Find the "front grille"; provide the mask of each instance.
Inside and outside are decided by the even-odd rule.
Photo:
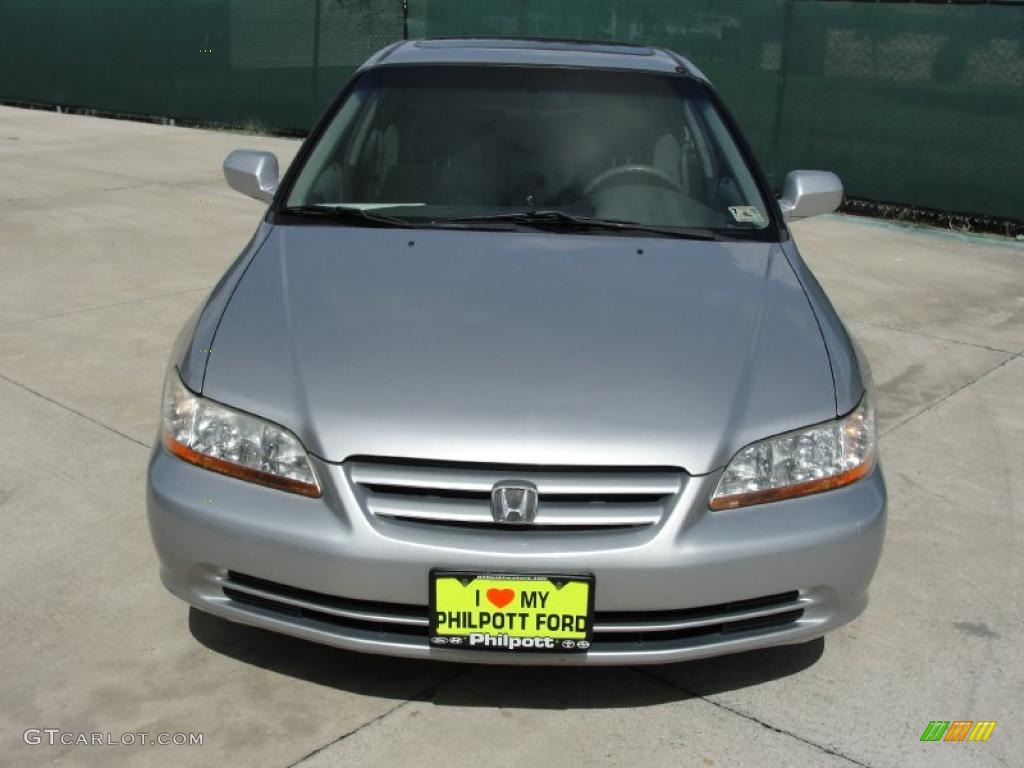
[[[742,633],[779,629],[791,625],[803,616],[804,606],[798,591],[783,593],[735,602],[670,611],[602,612],[595,613],[593,649],[612,648],[618,649],[639,648],[649,644],[667,643],[700,645]],[[425,644],[429,631],[428,610],[426,606],[349,599],[283,585],[230,571],[222,584],[223,594],[239,606],[259,609],[302,623],[316,623],[336,628],[343,634],[350,630],[422,639]]]
[[[536,531],[631,528],[653,525],[664,517],[683,486],[685,475],[680,469],[548,468],[462,464],[418,464],[375,461],[351,461],[346,466],[349,477],[368,513],[379,518],[427,524],[467,527],[506,528],[518,531]],[[495,483],[509,480],[525,480],[537,486],[539,503],[535,520],[529,525],[502,525],[493,521],[490,498]]]

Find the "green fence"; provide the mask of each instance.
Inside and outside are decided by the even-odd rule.
[[[49,103],[121,113],[160,116],[281,130],[305,130],[353,72],[370,54],[403,36],[404,20],[402,0],[0,0],[0,100]]]
[[[35,102],[279,129],[305,129],[360,62],[380,47],[403,36],[485,35],[610,39],[667,46],[693,59],[713,80],[740,121],[774,184],[791,168],[828,168],[840,174],[850,196],[1024,221],[1024,3],[841,2],[825,0],[305,0],[0,0],[0,100]]]

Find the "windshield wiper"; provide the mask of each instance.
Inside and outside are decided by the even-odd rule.
[[[315,216],[334,219],[358,225],[369,226],[411,228],[421,226],[420,224],[404,219],[377,213],[354,207],[330,205],[307,205],[281,208],[278,212],[282,214],[294,214],[304,216]]]
[[[580,231],[597,230],[645,233],[686,239],[705,240],[717,240],[717,234],[712,229],[648,225],[627,221],[579,216],[556,210],[535,211],[433,220],[437,225],[455,224],[469,224],[495,222],[508,222],[553,231]]]
[[[306,205],[281,208],[278,213],[323,217],[365,226],[412,228],[472,228],[476,225],[491,228],[510,228],[521,225],[549,231],[572,231],[581,232],[597,230],[640,233],[695,240],[716,240],[717,236],[714,230],[707,229],[649,225],[626,221],[579,216],[556,210],[529,211],[467,217],[428,219],[420,217],[409,219],[392,216],[353,206],[333,205]]]

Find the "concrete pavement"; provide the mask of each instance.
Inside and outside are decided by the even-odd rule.
[[[143,478],[167,353],[176,330],[249,238],[262,208],[227,189],[219,165],[233,147],[271,148],[286,166],[298,144],[289,140],[0,108],[0,520],[4,533],[0,554],[0,765],[368,766],[401,764],[573,766],[579,765],[944,766],[1019,765],[1024,748],[1022,628],[1024,575],[1024,246],[993,238],[966,238],[831,215],[795,226],[796,239],[871,360],[879,392],[883,455],[891,496],[889,535],[867,614],[821,642],[700,662],[644,669],[513,669],[421,663],[360,656],[235,626],[190,611],[159,585],[145,521]],[[28,728],[57,728],[70,733],[203,732],[203,746],[57,746],[24,744]],[[921,744],[920,733],[934,719],[998,720],[985,744]]]

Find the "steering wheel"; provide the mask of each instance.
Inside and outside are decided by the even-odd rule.
[[[641,175],[651,177],[661,185],[672,189],[685,195],[685,191],[679,182],[667,173],[655,167],[641,164],[630,164],[612,168],[601,173],[590,181],[586,186],[583,192],[584,196],[588,196],[600,187],[607,185],[611,181],[623,176],[634,175]]]

